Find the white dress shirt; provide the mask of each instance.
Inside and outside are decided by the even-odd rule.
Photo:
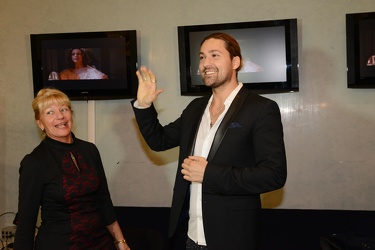
[[[217,130],[229,108],[233,100],[243,85],[244,84],[240,83],[232,92],[227,98],[224,103],[225,107],[224,111],[220,114],[217,120],[211,128],[210,123],[211,122],[209,108],[211,104],[212,100],[212,95],[208,102],[202,118],[196,140],[194,151],[194,155],[203,157],[207,159],[211,146]],[[189,221],[188,234],[189,238],[195,242],[200,245],[206,245],[206,242],[204,233],[202,211],[202,183],[192,182],[191,187],[189,217]]]

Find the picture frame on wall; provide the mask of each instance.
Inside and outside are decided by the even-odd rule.
[[[347,88],[375,88],[375,12],[368,12],[366,13],[358,13],[346,14],[346,29],[347,63]]]

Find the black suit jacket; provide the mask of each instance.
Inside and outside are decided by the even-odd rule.
[[[260,194],[281,188],[285,184],[287,172],[286,167],[286,159],[280,111],[278,105],[273,101],[253,93],[243,87],[232,102],[228,111],[218,129],[208,156],[208,161],[202,185],[202,204],[204,229],[208,248],[216,250],[223,249],[257,249],[259,234],[259,214],[261,206]],[[174,188],[171,210],[169,234],[173,236],[179,224],[188,219],[184,212],[188,205],[187,199],[190,183],[183,179],[181,172],[181,165],[184,159],[190,155],[193,149],[196,136],[203,113],[210,97],[201,97],[193,100],[186,108],[178,119],[165,126],[161,125],[157,118],[157,113],[153,106],[147,109],[134,109],[136,119],[142,134],[151,149],[161,151],[180,146],[179,161]]]

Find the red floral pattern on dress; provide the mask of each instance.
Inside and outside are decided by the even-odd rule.
[[[96,197],[100,182],[98,175],[94,166],[91,166],[87,164],[83,156],[78,152],[72,152],[77,162],[80,172],[77,169],[70,155],[70,152],[67,152],[62,161],[63,179],[63,190],[64,198],[68,207],[71,218],[70,219],[71,228],[70,239],[70,245],[69,250],[96,249],[113,249],[113,243],[106,230],[101,221],[101,216],[98,210]]]

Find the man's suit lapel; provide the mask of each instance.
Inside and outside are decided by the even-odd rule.
[[[243,103],[247,96],[250,92],[243,86],[234,99],[231,105],[219,127],[215,135],[207,160],[211,161],[215,154],[220,144],[228,129],[234,118],[240,109]],[[202,101],[201,105],[197,111],[196,111],[198,115],[195,116],[192,122],[193,123],[192,127],[192,131],[191,135],[189,139],[188,150],[188,155],[193,155],[197,135],[199,128],[200,123],[205,109],[208,102],[209,96]]]
[[[218,148],[226,133],[230,125],[240,109],[246,97],[250,92],[244,87],[241,88],[241,89],[232,102],[232,103],[229,109],[225,115],[215,135],[207,160],[208,162],[212,161],[212,160],[216,153]]]

